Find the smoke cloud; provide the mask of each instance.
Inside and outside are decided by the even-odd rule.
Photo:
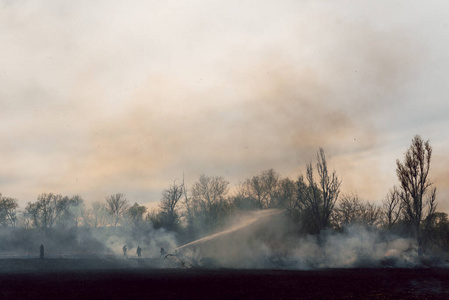
[[[304,270],[330,268],[361,268],[398,267],[402,268],[419,267],[429,264],[443,266],[442,259],[435,257],[419,256],[415,239],[374,228],[369,228],[357,225],[347,225],[342,232],[328,231],[323,232],[318,235],[308,235],[300,237],[292,233],[289,225],[282,211],[274,210],[250,212],[243,213],[233,219],[230,228],[181,246],[170,252],[175,254],[171,261],[181,265],[180,261],[188,262],[189,266],[241,268],[268,268],[299,269]]]
[[[81,195],[88,201],[98,200],[111,193],[121,192],[140,204],[157,201],[166,182],[180,177],[183,171],[189,181],[202,173],[223,175],[234,184],[264,169],[273,168],[287,176],[297,176],[306,163],[314,158],[318,146],[325,148],[331,162],[343,179],[343,189],[350,191],[355,190],[369,200],[378,201],[388,189],[394,175],[394,162],[417,132],[424,137],[434,131],[428,118],[417,118],[416,111],[432,112],[431,108],[424,110],[420,97],[425,90],[415,92],[414,88],[429,82],[419,79],[431,63],[434,51],[426,48],[425,31],[419,26],[421,12],[408,3],[388,4],[397,17],[385,13],[375,4],[339,7],[319,1],[286,1],[281,4],[268,1],[229,2],[219,5],[197,0],[187,5],[177,0],[165,5],[152,1],[136,1],[126,5],[116,2],[69,2],[2,1],[0,13],[0,43],[2,50],[0,75],[1,145],[0,189],[3,194],[16,197],[24,204],[43,192]],[[433,100],[435,110],[444,111],[438,101]],[[418,29],[411,34],[406,24]]]

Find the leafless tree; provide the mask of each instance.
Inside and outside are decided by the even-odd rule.
[[[209,177],[204,175],[200,175],[199,181],[193,185],[191,195],[191,207],[196,215],[196,217],[204,217],[205,225],[209,230],[215,225],[219,218],[220,213],[226,204],[225,197],[229,189],[228,187],[229,183],[222,177]]]
[[[322,193],[322,207],[321,220],[322,228],[326,228],[329,222],[329,219],[335,204],[337,200],[339,195],[341,182],[338,178],[334,170],[330,176],[328,172],[327,164],[323,148],[320,148],[317,157],[317,168],[319,176],[319,183]]]
[[[83,210],[82,217],[84,225],[85,226],[91,228],[103,227],[108,225],[110,222],[111,217],[106,206],[106,204],[98,201],[92,203],[91,208]]]
[[[36,228],[40,228],[46,230],[50,230],[52,229],[62,210],[61,209],[62,206],[61,203],[63,199],[62,195],[49,193],[49,194],[44,193],[38,196],[37,201],[33,203],[28,203],[28,204],[25,210],[32,220],[33,224]]]
[[[144,219],[144,214],[146,213],[147,209],[146,207],[138,204],[139,203],[135,203],[130,207],[128,208],[126,213],[127,219],[132,225],[137,226],[141,225]]]
[[[382,202],[384,223],[387,228],[390,229],[399,221],[402,211],[402,203],[399,194],[400,193],[397,187],[390,190],[386,197]]]
[[[347,224],[360,224],[372,227],[378,226],[381,220],[381,208],[377,206],[373,203],[367,202],[362,202],[357,194],[346,194],[341,197],[338,203],[334,210],[333,217],[334,221],[337,225],[341,227]]]
[[[447,213],[439,212],[435,212],[426,223],[427,226],[423,229],[425,230],[424,241],[435,246],[440,250],[442,250],[447,253],[449,250],[449,221]]]
[[[65,227],[63,228],[72,227],[76,228],[81,222],[81,217],[83,213],[84,207],[84,200],[78,195],[74,195],[76,196],[68,197],[66,196],[61,198],[57,203],[56,207],[58,212],[58,216],[56,222],[59,227]]]
[[[295,182],[291,180],[288,178],[284,178],[279,181],[277,190],[276,191],[276,200],[277,204],[276,206],[287,209],[287,210],[290,214],[295,208],[296,196],[296,187]]]
[[[329,174],[326,160],[323,148],[319,148],[317,155],[317,167],[319,178],[318,184],[314,179],[312,163],[307,164],[306,178],[306,182],[301,174],[297,182],[297,196],[298,198],[296,206],[302,213],[304,219],[307,223],[310,231],[313,233],[318,233],[329,226],[330,222],[330,218],[339,195],[341,182],[338,178],[335,171]]]
[[[261,174],[254,176],[250,179],[248,179],[241,185],[240,189],[245,195],[247,197],[253,198],[258,204],[260,208],[271,208],[276,205],[275,200],[275,196],[278,185],[280,178],[279,174],[272,169],[261,171]]]
[[[18,203],[17,199],[16,199],[9,197],[3,197],[0,193],[0,222],[3,226],[7,226],[16,227],[17,223],[17,213]]]
[[[361,217],[362,223],[371,227],[378,227],[381,223],[382,211],[381,207],[378,206],[374,203],[368,202],[366,202],[362,204]]]
[[[184,173],[183,176],[183,192],[184,200],[182,203],[183,210],[182,208],[183,213],[182,217],[184,217],[185,223],[185,224],[189,238],[191,239],[195,237],[195,209],[192,203],[191,199],[188,195],[187,188],[184,178]]]
[[[159,207],[161,211],[161,215],[164,225],[167,229],[171,230],[175,229],[178,225],[179,219],[179,215],[177,210],[177,206],[179,201],[184,193],[184,183],[178,184],[174,181],[168,188],[163,190],[162,197]]]
[[[107,209],[112,218],[113,225],[116,227],[126,212],[129,206],[128,201],[124,195],[120,193],[117,193],[106,197]]]
[[[403,163],[397,160],[397,174],[400,184],[401,190],[399,194],[404,211],[405,218],[412,224],[419,246],[422,246],[422,236],[420,226],[423,220],[428,220],[430,215],[434,214],[436,207],[436,189],[428,179],[428,175],[430,170],[430,166],[432,151],[429,141],[424,142],[420,136],[416,135],[413,139],[411,145],[405,154]]]
[[[342,195],[337,205],[334,210],[333,218],[336,224],[340,227],[347,224],[354,223],[360,219],[361,209],[362,204],[357,194],[353,195]]]

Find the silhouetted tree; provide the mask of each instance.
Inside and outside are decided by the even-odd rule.
[[[389,191],[386,197],[382,202],[383,210],[382,212],[383,216],[383,220],[384,226],[388,229],[392,229],[395,224],[397,224],[400,219],[402,211],[402,204],[397,187],[395,187]]]
[[[374,227],[378,226],[381,222],[381,208],[376,206],[374,203],[366,202],[361,201],[357,194],[347,194],[340,197],[337,205],[334,209],[333,216],[334,221],[338,227],[342,227],[348,224],[359,224],[367,226]]]
[[[17,223],[17,212],[16,212],[19,205],[17,199],[16,199],[9,197],[3,197],[0,193],[0,224],[4,226],[7,226],[16,227]]]
[[[34,227],[43,229],[44,230],[51,230],[61,212],[61,205],[60,203],[63,199],[62,195],[49,193],[49,194],[44,193],[38,196],[37,201],[33,203],[28,203],[28,204],[25,210],[30,217],[33,223]]]
[[[177,210],[177,206],[179,201],[183,195],[184,191],[184,184],[177,184],[175,180],[168,188],[163,190],[162,194],[162,198],[159,206],[161,215],[161,219],[164,225],[164,227],[170,230],[173,230],[177,228],[179,224],[179,215]]]
[[[241,195],[245,198],[251,198],[255,200],[258,204],[259,208],[271,208],[276,206],[275,196],[280,176],[273,169],[269,169],[261,172],[261,174],[254,176],[250,179],[247,179],[240,187]]]
[[[237,187],[237,193],[233,196],[231,198],[232,203],[235,208],[239,210],[253,210],[260,209],[260,208],[259,204],[255,198],[250,197],[245,193],[241,193],[241,192]]]
[[[86,208],[84,201],[81,196],[77,195],[76,195],[71,198],[71,205],[69,211],[71,215],[73,223],[75,227],[82,224],[82,217]]]
[[[276,203],[276,207],[283,208],[287,209],[290,214],[295,208],[295,203],[297,198],[296,195],[296,186],[294,181],[289,179],[290,178],[283,178],[285,179],[281,179],[278,183],[278,186],[275,193]]]
[[[226,201],[225,197],[228,191],[229,182],[222,177],[209,177],[204,175],[200,175],[199,181],[193,185],[191,195],[191,210],[196,219],[205,225],[208,230],[212,229],[219,220],[220,214],[227,208],[228,204]]]
[[[94,228],[107,226],[110,222],[111,217],[106,206],[106,204],[98,201],[92,203],[91,208],[87,209],[86,209],[82,212],[82,216],[83,222],[86,227]]]
[[[152,224],[153,228],[156,229],[162,228],[164,226],[163,222],[161,218],[161,213],[154,209],[149,211],[144,220]]]
[[[81,214],[80,210],[83,208],[83,201],[81,197],[77,195],[70,198],[66,196],[64,197],[59,194],[45,193],[40,195],[39,194],[37,201],[33,203],[29,203],[25,209],[26,212],[31,219],[34,226],[45,230],[51,230],[54,226],[65,227],[77,227]]]
[[[338,178],[335,171],[329,176],[324,150],[320,148],[317,154],[317,168],[319,179],[317,183],[314,178],[312,163],[307,164],[306,181],[302,175],[298,178],[297,185],[297,201],[296,206],[299,210],[304,224],[305,230],[311,233],[318,233],[330,225],[330,217],[331,215],[339,195],[341,182]]]
[[[405,154],[403,163],[397,160],[397,174],[400,184],[400,189],[399,196],[401,200],[405,218],[412,226],[413,230],[418,242],[418,246],[422,247],[422,240],[421,223],[434,213],[436,208],[436,188],[432,187],[432,183],[428,179],[430,168],[432,149],[428,141],[424,142],[420,136],[416,135],[413,139],[411,145]]]
[[[65,196],[57,202],[57,207],[58,215],[56,223],[59,226],[64,228],[77,227],[80,223],[82,216],[84,208],[84,200],[78,195],[74,195],[76,196],[70,197]]]
[[[140,226],[144,219],[144,214],[146,213],[147,209],[145,206],[142,206],[137,203],[136,203],[129,208],[128,207],[127,216],[129,221],[135,226]]]
[[[343,195],[340,199],[337,205],[334,210],[333,217],[335,223],[340,227],[344,226],[344,225],[357,222],[360,218],[361,210],[362,203],[359,199],[358,195]]]
[[[120,193],[117,193],[106,197],[107,209],[112,218],[113,225],[116,227],[117,225],[123,217],[127,210],[129,205],[128,206],[128,201],[124,195]]]
[[[367,225],[371,227],[377,227],[381,225],[382,221],[382,208],[378,206],[374,203],[369,202],[365,202],[362,206],[362,223]]]
[[[195,210],[192,204],[191,198],[188,195],[187,191],[187,187],[184,180],[184,174],[183,176],[183,190],[184,202],[183,200],[181,204],[182,206],[181,210],[182,214],[181,217],[183,217],[186,221],[185,223],[187,231],[187,239],[189,240],[193,239],[196,235],[195,228]]]
[[[447,213],[440,212],[436,212],[430,216],[428,216],[429,220],[426,220],[426,225],[427,225],[424,229],[423,243],[427,242],[427,244],[432,244],[432,246],[436,246],[438,250],[448,252],[449,250],[449,221]]]

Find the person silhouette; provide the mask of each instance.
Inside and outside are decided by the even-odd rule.
[[[125,244],[122,249],[123,249],[123,257],[126,257],[127,251],[127,247]]]
[[[137,251],[136,250],[138,257],[141,257],[142,248],[139,247],[141,246],[138,246]]]

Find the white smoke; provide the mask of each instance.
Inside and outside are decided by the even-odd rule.
[[[302,269],[323,268],[343,268],[366,267],[378,267],[385,266],[408,267],[415,266],[421,263],[418,255],[416,242],[412,239],[391,235],[383,235],[379,229],[370,229],[362,226],[352,225],[345,228],[343,232],[325,232],[318,236],[309,236],[299,239],[290,259],[294,267]]]
[[[272,211],[268,213],[252,212],[245,217],[241,216],[239,222],[231,224],[229,229],[220,232],[181,246],[176,249],[183,253],[184,261],[188,261],[189,252],[200,253],[205,267],[258,268],[313,269],[322,268],[410,267],[422,266],[426,257],[418,255],[418,247],[414,239],[394,235],[377,228],[371,228],[358,225],[349,225],[340,232],[330,231],[325,231],[318,235],[308,235],[297,238],[292,238],[292,234],[289,230],[280,211]]]

